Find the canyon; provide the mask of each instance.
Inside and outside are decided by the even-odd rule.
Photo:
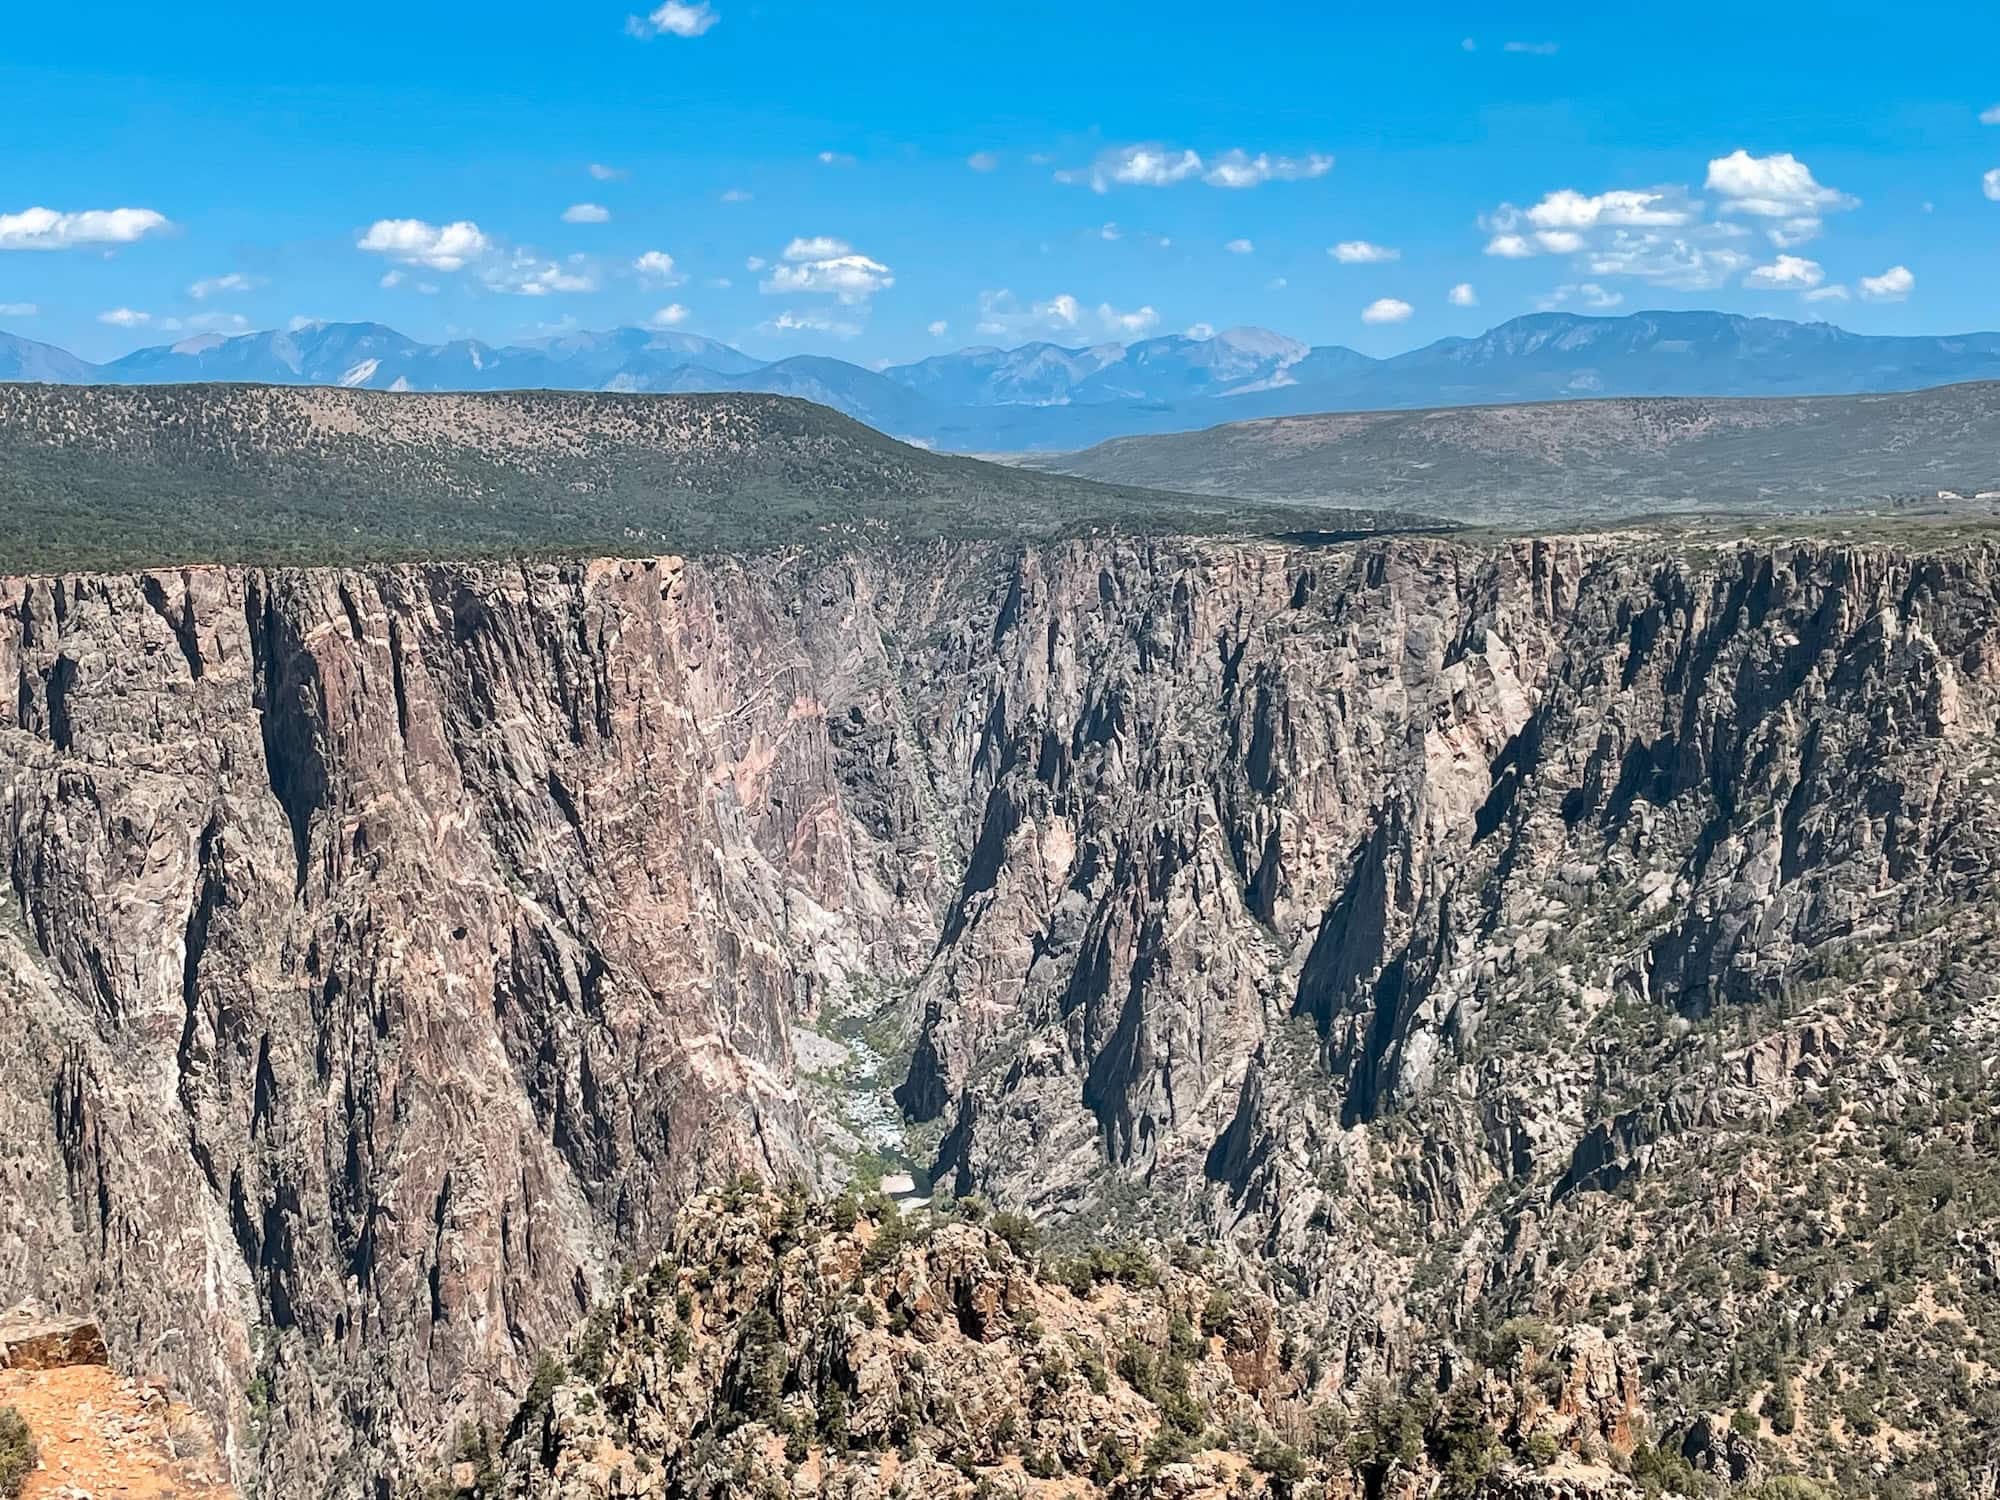
[[[1311,1399],[1448,1383],[1456,1354],[1524,1315],[1631,1343],[1651,1434],[1719,1483],[1789,1472],[1989,1494],[2000,1409],[1987,1333],[2000,1293],[2000,1180],[1993,1171],[2000,550],[1977,530],[1727,529],[1514,538],[1182,536],[824,543],[694,556],[25,574],[0,583],[0,862],[0,1288],[97,1318],[121,1368],[162,1374],[215,1425],[240,1486],[267,1494],[395,1495],[469,1427],[508,1428],[548,1350],[683,1231],[687,1208],[745,1174],[828,1198],[888,1166],[1030,1216],[1050,1242],[1199,1240],[1311,1354]]]

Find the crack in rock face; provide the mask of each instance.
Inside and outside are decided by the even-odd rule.
[[[96,1316],[121,1368],[165,1374],[215,1422],[238,1478],[326,1495],[435,1457],[461,1423],[507,1423],[535,1363],[629,1267],[670,1242],[686,1203],[744,1172],[827,1190],[880,1170],[1029,1211],[1058,1237],[1199,1236],[1272,1276],[1330,1394],[1429,1368],[1435,1344],[1530,1306],[1570,1317],[1699,1262],[1725,1221],[1762,1235],[1786,1197],[1832,1190],[1766,1136],[1804,1114],[1836,1145],[1904,1122],[1917,1160],[1964,1122],[1939,1103],[1990,1091],[2000,1000],[1975,978],[1993,922],[2000,556],[1986,545],[1688,544],[1629,535],[1514,543],[1129,541],[553,564],[191,570],[0,581],[0,860],[11,878],[0,939],[0,1290]],[[1711,1359],[1668,1322],[1661,1421],[1728,1411]],[[1703,1303],[1735,1326],[1775,1315],[1750,1277]]]

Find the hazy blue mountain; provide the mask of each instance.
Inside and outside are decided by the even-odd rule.
[[[1384,360],[1340,346],[1313,347],[1257,327],[1076,347],[1038,341],[1014,348],[974,347],[879,371],[821,355],[763,361],[723,343],[682,333],[631,328],[567,334],[500,347],[467,339],[427,345],[376,323],[322,323],[240,336],[203,335],[94,366],[46,344],[0,334],[0,380],[124,384],[206,381],[344,385],[390,390],[754,391],[816,400],[896,436],[938,447],[988,452],[1077,450],[1120,436],[1181,432],[1266,416],[1645,395],[1737,396],[1880,393],[2000,377],[2000,333],[1891,338],[1857,335],[1826,324],[1695,311],[1595,317],[1556,312],[1517,317],[1477,337],[1445,340]]]
[[[1111,343],[1076,349],[1046,342],[1034,342],[1013,349],[973,347],[883,371],[887,377],[935,403],[951,406],[1021,405],[1048,406],[1067,404],[1081,385],[1104,368],[1125,358],[1125,346]]]
[[[0,380],[13,382],[78,383],[90,378],[93,367],[59,347],[0,332]]]
[[[1714,395],[1847,394],[1912,388],[2000,376],[2000,333],[1946,338],[1861,336],[1824,323],[1808,324],[1706,312],[1644,312],[1622,317],[1590,317],[1556,312],[1530,315],[1509,321],[1476,338],[1445,340],[1382,362],[1364,376],[1356,389],[1381,395],[1381,406],[1442,405],[1613,395]]]

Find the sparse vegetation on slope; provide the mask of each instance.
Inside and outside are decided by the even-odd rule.
[[[1178,489],[1330,504],[1390,505],[1471,520],[1532,523],[1670,512],[1763,512],[1938,503],[1940,489],[1971,498],[2000,489],[2000,383],[1978,383],[1896,395],[1741,399],[1633,398],[1531,405],[1319,414],[1238,422],[1187,433],[1119,438],[1078,453],[1026,460],[1039,469],[1128,484],[1169,484]]]
[[[1106,532],[1281,531],[1303,525],[1364,532],[1413,524],[1408,517],[1300,512],[1262,502],[1204,499],[1029,473],[908,447],[824,408],[789,398],[746,395],[642,396],[548,393],[413,395],[312,388],[221,386],[107,388],[0,385],[0,572],[225,562],[316,563],[502,555],[641,555],[892,537],[1023,538]]]

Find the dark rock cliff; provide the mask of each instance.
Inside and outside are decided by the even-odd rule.
[[[1537,1298],[1576,1312],[1653,1258],[1670,1278],[1717,1221],[1629,1196],[1670,1165],[1707,1206],[1791,1193],[1801,1158],[1759,1157],[1742,1132],[1809,1107],[1834,1135],[1992,1087],[1975,1063],[2000,1014],[1963,969],[1990,926],[2000,554],[1972,544],[1924,553],[1820,541],[1695,547],[1630,535],[1512,544],[1109,542],[717,560],[36,578],[0,586],[0,853],[13,885],[0,950],[0,1283],[55,1306],[91,1306],[126,1362],[166,1371],[228,1424],[239,1473],[344,1495],[519,1398],[537,1349],[571,1327],[618,1263],[662,1244],[687,1196],[743,1170],[836,1182],[852,1141],[794,1057],[809,1028],[879,988],[911,1059],[896,1098],[944,1185],[1032,1208],[1053,1231],[1204,1229],[1280,1272],[1337,1386],[1407,1371],[1420,1335]],[[1660,1386],[1689,1415],[1723,1405],[1698,1348]],[[1923,1049],[1898,1043],[1891,1011],[1916,1001],[1941,1014]],[[1730,1323],[1760,1316],[1750,1295],[1706,1303]],[[1676,1153],[1727,1139],[1727,1169]],[[1987,1209],[1952,1227],[1992,1250]]]

